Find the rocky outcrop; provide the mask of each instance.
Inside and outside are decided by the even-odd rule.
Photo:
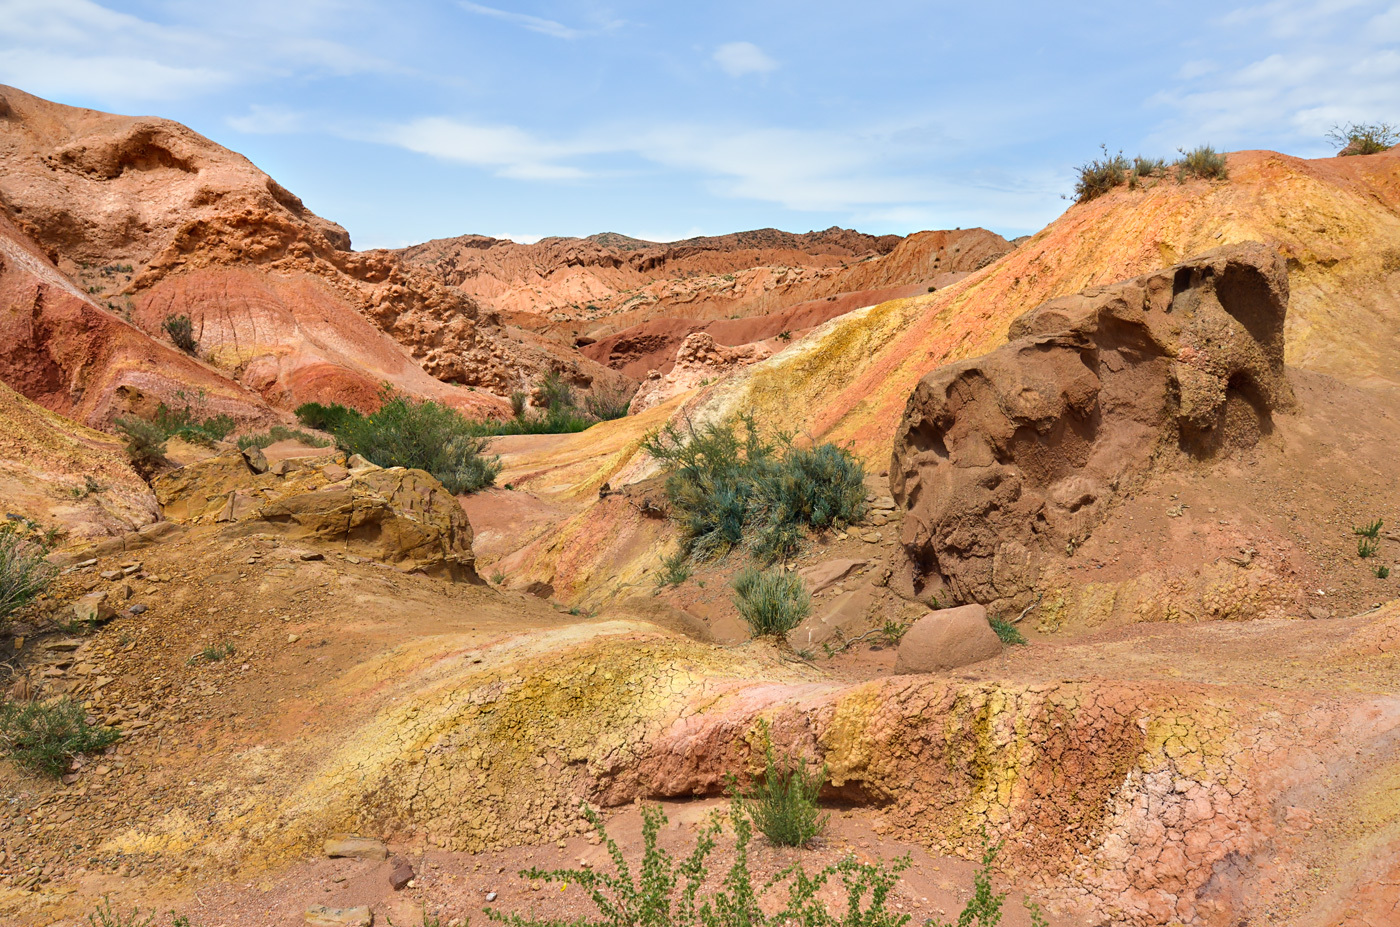
[[[661,404],[667,400],[769,356],[773,352],[762,345],[720,346],[709,333],[698,332],[688,336],[680,346],[671,370],[664,375],[654,371],[644,380],[629,404],[629,414],[636,414]]]
[[[1283,371],[1283,325],[1288,302],[1288,280],[1282,256],[1262,244],[1248,243],[1219,249],[1161,271],[1046,303],[1012,322],[1008,344],[986,356],[945,366],[923,377],[910,398],[895,441],[890,483],[896,500],[910,511],[900,534],[923,590],[946,585],[961,602],[995,603],[1027,598],[1045,559],[1071,553],[1097,526],[1116,497],[1151,468],[1210,458],[1253,445],[1271,430],[1273,413],[1292,404],[1292,393]]]
[[[154,490],[166,517],[179,524],[222,524],[228,534],[244,536],[253,534],[335,545],[349,553],[391,564],[400,569],[477,584],[470,522],[456,499],[425,471],[367,465],[347,467],[344,455],[289,458],[270,466],[261,454],[225,453],[164,474],[155,481]]]

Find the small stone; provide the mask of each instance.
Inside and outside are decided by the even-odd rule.
[[[373,915],[367,906],[348,908],[331,908],[324,905],[316,905],[307,909],[304,916],[306,924],[310,927],[372,927]]]
[[[129,576],[133,575],[141,571],[143,565],[139,563],[134,563],[123,565],[122,570],[123,574]]]
[[[124,574],[119,570],[107,570],[99,573],[99,576],[103,579],[109,581],[114,581],[123,578]]]
[[[338,464],[332,463],[322,468],[322,473],[329,483],[336,483],[348,478],[349,472],[346,468]]]
[[[58,652],[74,652],[82,646],[83,641],[78,639],[63,639],[65,640],[52,641],[45,644],[45,649]]]
[[[99,624],[109,621],[116,616],[116,611],[107,601],[108,593],[104,590],[87,594],[74,602],[72,607],[77,620],[91,624]]]
[[[290,633],[287,638],[287,643],[292,644],[298,642],[301,636],[295,633]]]
[[[493,891],[489,891],[485,897],[486,902],[493,902],[498,898],[497,892]]]
[[[148,611],[148,606],[143,603],[138,603],[131,606],[128,610],[132,615],[140,615]]]
[[[336,835],[325,841],[324,848],[326,856],[332,858],[353,858],[382,861],[388,858],[388,850],[384,843],[376,839],[342,835]]]
[[[325,559],[323,553],[315,551],[304,551],[299,554],[299,559],[303,561],[322,561]]]
[[[395,857],[389,876],[389,881],[392,889],[398,891],[409,885],[414,878],[415,874],[411,864],[406,860],[400,857]]]
[[[1312,606],[1308,608],[1308,613],[1311,618],[1317,620],[1322,620],[1330,618],[1333,612],[1329,609],[1316,606]]]

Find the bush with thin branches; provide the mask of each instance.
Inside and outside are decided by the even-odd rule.
[[[755,637],[771,637],[780,638],[799,625],[810,612],[810,597],[800,576],[778,568],[763,571],[749,565],[738,573],[733,582],[736,607]]]
[[[1339,149],[1339,155],[1344,156],[1376,154],[1386,151],[1400,143],[1400,128],[1386,123],[1363,124],[1355,123],[1348,123],[1334,126],[1326,135]]]
[[[804,847],[823,832],[830,816],[820,811],[818,800],[827,778],[827,766],[811,771],[805,761],[787,752],[777,753],[771,739],[771,731],[767,721],[759,722],[759,734],[765,748],[765,771],[747,790],[740,791],[732,778],[729,786],[737,798],[737,805],[750,819],[756,828],[775,845],[787,847]]]
[[[62,776],[75,755],[101,751],[121,738],[120,731],[90,723],[81,704],[66,697],[55,702],[7,702],[0,706],[0,747],[21,766],[55,778]]]
[[[48,551],[41,540],[21,530],[16,522],[6,521],[0,524],[0,622],[4,622],[9,616],[32,601],[47,589],[57,570],[44,559]]]

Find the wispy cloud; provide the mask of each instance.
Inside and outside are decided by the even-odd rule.
[[[560,39],[573,40],[592,34],[592,31],[571,27],[555,21],[532,15],[503,10],[471,2],[467,0],[459,0],[459,6],[469,12],[513,23],[527,30]]]
[[[721,45],[714,52],[713,59],[728,76],[737,78],[752,73],[767,73],[778,69],[778,63],[761,50],[757,45],[746,41],[737,41]]]

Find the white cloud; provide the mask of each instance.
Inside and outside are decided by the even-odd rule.
[[[143,58],[111,55],[95,56],[70,56],[38,49],[0,49],[0,83],[7,83],[41,96],[56,97],[72,94],[84,94],[111,101],[161,100],[178,98],[231,82],[231,75],[226,72],[202,67],[178,67]]]
[[[279,106],[265,106],[252,103],[247,114],[243,116],[231,116],[225,120],[228,125],[237,131],[249,134],[287,134],[302,131],[308,126],[305,114]]]
[[[493,169],[497,175],[521,180],[572,180],[586,176],[584,171],[574,166],[560,163],[563,159],[591,152],[590,146],[544,141],[515,126],[481,125],[443,117],[426,117],[406,123],[388,126],[368,136],[372,139],[445,160]]]
[[[459,6],[470,12],[489,17],[511,22],[528,30],[560,39],[571,40],[586,36],[588,32],[567,26],[558,22],[527,14],[506,11],[463,0],[459,0]]]
[[[747,41],[738,41],[724,44],[718,47],[713,54],[713,60],[731,77],[739,77],[753,73],[767,73],[777,69],[778,64],[757,46]]]

